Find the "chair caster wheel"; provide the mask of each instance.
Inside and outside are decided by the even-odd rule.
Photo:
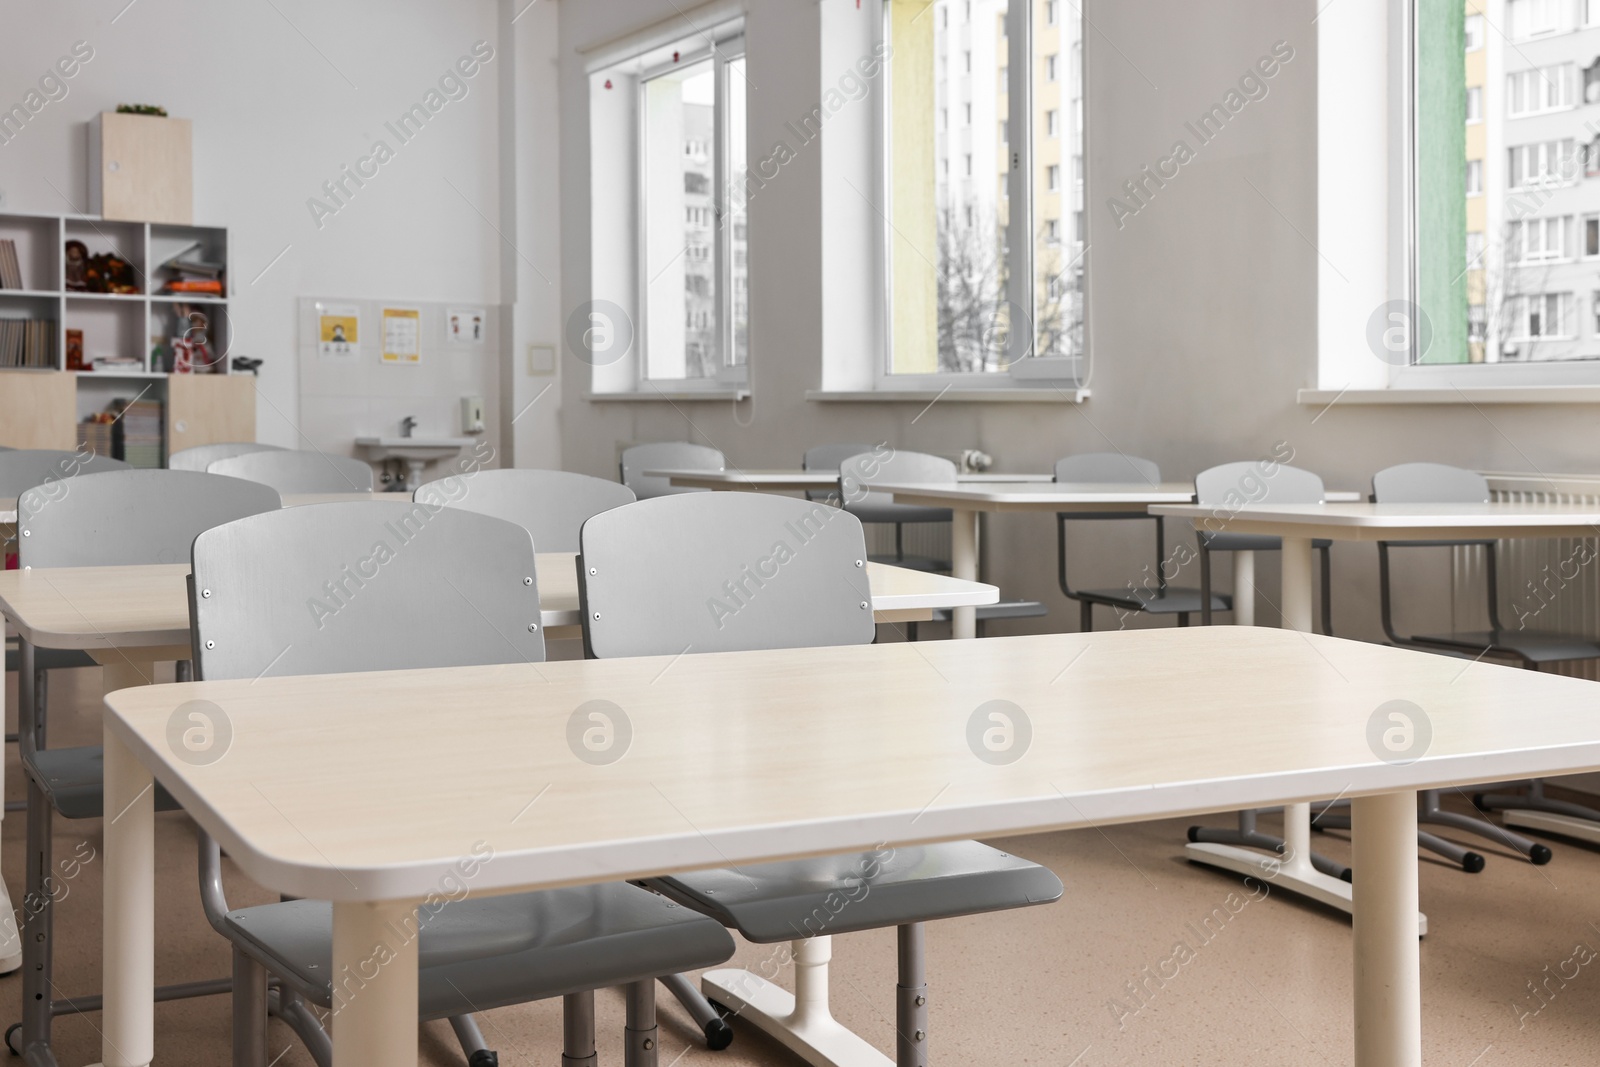
[[[1343,881],[1347,883],[1353,884],[1353,868],[1346,867],[1341,872],[1339,878]]]
[[[734,1037],[733,1029],[725,1020],[719,1017],[708,1022],[704,1026],[703,1031],[707,1046],[712,1051],[724,1050],[730,1046]]]
[[[1485,857],[1475,852],[1468,852],[1462,857],[1461,866],[1466,873],[1479,873],[1485,868],[1486,862]]]
[[[1203,827],[1197,826],[1190,826],[1187,831],[1187,840],[1191,843],[1198,843],[1200,833]]]
[[[499,1063],[497,1053],[491,1050],[480,1050],[472,1054],[468,1061],[468,1067],[498,1067]]]
[[[20,1039],[20,1032],[22,1025],[20,1022],[11,1025],[5,1032],[4,1039],[10,1055],[20,1057],[21,1051],[17,1043]]]
[[[1541,844],[1536,844],[1530,849],[1528,857],[1531,862],[1535,865],[1544,865],[1549,863],[1554,856],[1551,849]]]

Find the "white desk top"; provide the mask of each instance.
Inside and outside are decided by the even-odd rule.
[[[1379,504],[1366,502],[1313,505],[1245,505],[1232,509],[1209,505],[1160,505],[1151,508],[1152,513],[1191,519],[1206,530],[1362,541],[1453,538],[1600,537],[1600,510],[1591,505],[1546,503],[1496,502],[1481,504]]]
[[[1193,499],[1194,487],[1187,483],[1163,483],[1159,485],[1098,483],[1092,484],[1047,482],[1029,485],[1008,486],[908,484],[878,483],[869,487],[874,491],[891,493],[896,503],[955,508],[982,511],[1028,511],[1121,510],[1142,513],[1149,505],[1166,502],[1187,503]]]
[[[656,469],[644,471],[645,476],[667,478],[672,485],[685,488],[736,489],[751,491],[782,492],[829,489],[837,485],[839,476],[836,472],[793,469],[766,469],[714,471],[685,469]],[[1007,473],[983,472],[958,474],[958,483],[966,484],[1051,482],[1050,473]]]
[[[388,494],[373,492],[352,492],[346,493],[312,494],[295,494],[282,497],[284,506],[294,506],[318,503],[382,500],[386,499],[399,500],[409,499],[406,494]],[[0,498],[0,524],[14,524],[17,519],[16,498]]]
[[[0,610],[21,635],[39,647],[89,649],[188,646],[189,616],[185,579],[190,567],[182,563],[115,567],[33,569],[0,572]],[[881,621],[902,617],[906,612],[996,603],[1000,597],[997,587],[870,562],[868,572],[875,613]],[[546,628],[580,626],[576,568],[573,553],[540,553],[537,558],[542,624]]]
[[[1205,627],[536,664],[138,687],[107,696],[109,726],[257,883],[280,892],[336,900],[421,898],[475,846],[494,850],[472,885],[475,892],[585,883],[874,847],[1022,833],[1600,768],[1600,725],[1593,682],[1270,628]],[[1403,766],[1380,760],[1368,744],[1369,723],[1382,704],[1411,700],[1431,719],[1431,740],[1423,758]],[[577,711],[597,699],[621,709],[632,729],[623,757],[603,766],[579,759],[567,740]],[[1019,761],[1000,767],[977,758],[968,736],[991,726],[981,705],[1010,700],[1031,722],[1031,739]],[[199,699],[229,732],[225,755],[207,766],[185,762],[167,740],[183,704]]]

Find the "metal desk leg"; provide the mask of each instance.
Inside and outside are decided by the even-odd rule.
[[[951,536],[952,574],[955,578],[973,582],[978,581],[978,537],[979,511],[954,509],[952,513]],[[952,608],[952,637],[956,639],[973,639],[976,635],[976,608],[968,606]]]
[[[1413,791],[1355,798],[1352,803],[1354,862],[1361,875],[1356,885],[1353,926],[1355,1067],[1421,1067],[1420,959],[1416,916],[1418,912],[1417,797]]]

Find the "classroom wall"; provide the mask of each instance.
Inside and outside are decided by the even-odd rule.
[[[1085,404],[844,404],[804,400],[819,385],[825,312],[820,264],[828,132],[750,202],[753,399],[747,403],[597,403],[584,400],[587,368],[565,355],[563,448],[568,467],[614,478],[619,443],[690,438],[714,444],[742,467],[794,465],[811,443],[868,438],[943,452],[970,445],[994,455],[1001,470],[1044,470],[1060,454],[1114,448],[1156,459],[1168,477],[1187,478],[1212,463],[1266,456],[1282,441],[1332,488],[1365,489],[1373,471],[1394,462],[1431,459],[1484,469],[1555,472],[1593,471],[1600,456],[1600,424],[1588,406],[1299,406],[1295,391],[1317,382],[1317,62],[1314,0],[1086,0],[1095,31],[1087,35],[1093,397]],[[783,122],[809,111],[838,72],[827,68],[819,24],[855,16],[851,0],[750,0],[750,145],[765,147],[783,135]],[[673,0],[565,0],[562,15],[562,260],[566,311],[587,297],[587,94],[577,50],[674,14]],[[1256,100],[1120,230],[1105,204],[1111,191],[1168,152],[1183,128],[1280,40],[1296,53]],[[986,535],[987,574],[1009,593],[1044,600],[1052,617],[996,627],[995,632],[1076,628],[1075,608],[1056,590],[1052,517],[991,516]],[[1335,628],[1351,637],[1378,637],[1375,549],[1341,544],[1336,550]],[[1076,581],[1118,584],[1152,555],[1122,536],[1085,535]],[[1449,607],[1445,561],[1407,567],[1400,602],[1438,620]],[[1260,567],[1263,622],[1276,616],[1277,566],[1269,559]]]
[[[196,222],[230,226],[232,236],[234,352],[264,359],[258,390],[258,433],[263,442],[300,447],[295,300],[302,295],[460,302],[468,306],[516,305],[535,298],[529,261],[554,277],[554,241],[532,241],[557,210],[548,191],[527,205],[522,229],[500,236],[502,169],[499,105],[508,91],[529,98],[524,109],[530,132],[548,139],[554,108],[546,83],[556,35],[557,6],[537,3],[509,28],[516,45],[507,49],[498,35],[502,1],[481,0],[319,3],[223,4],[189,0],[128,4],[124,0],[66,0],[62,3],[9,5],[0,39],[0,108],[19,102],[53,61],[82,39],[94,56],[0,153],[0,204],[6,211],[86,211],[86,124],[92,115],[122,102],[153,103],[194,122],[194,210]],[[446,104],[406,143],[387,129],[481,41],[495,52],[475,75],[447,88]],[[394,155],[338,206],[321,188],[370,152],[377,139],[387,141]],[[520,313],[518,341],[552,337],[553,297]],[[555,449],[552,422],[517,424],[527,452]],[[506,271],[502,254],[508,240],[523,245],[521,276]],[[317,219],[307,204],[313,197],[338,210]],[[523,81],[501,85],[501,69],[523,69]],[[518,191],[539,193],[536,175]]]

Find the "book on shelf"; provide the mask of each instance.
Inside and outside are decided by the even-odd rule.
[[[129,400],[113,400],[108,410],[121,414],[112,425],[113,456],[139,468],[158,468],[162,466],[163,406],[160,401],[148,398]]]
[[[164,290],[171,293],[194,293],[206,295],[221,296],[223,292],[223,286],[220,279],[179,279],[167,283]]]
[[[57,330],[55,320],[13,319],[0,319],[0,368],[54,368],[56,364],[56,348]]]
[[[0,238],[0,289],[19,290],[26,288],[22,274],[15,241],[8,238]]]

